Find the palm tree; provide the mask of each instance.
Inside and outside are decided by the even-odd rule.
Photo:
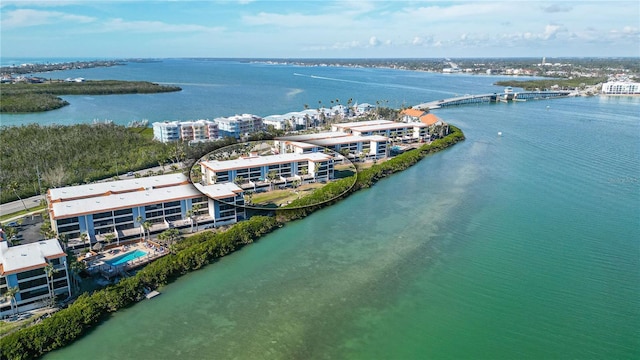
[[[107,245],[110,245],[113,240],[114,240],[116,236],[112,233],[109,233],[105,234],[104,238],[107,243]]]
[[[89,240],[89,237],[87,233],[85,232],[80,234],[81,242],[84,243],[84,242]],[[90,246],[90,243],[89,244]]]
[[[141,235],[143,235],[144,228],[143,230],[142,225],[142,220],[143,220],[142,216],[137,216],[135,220],[136,224],[137,222],[141,228]]]
[[[144,221],[146,222],[142,223],[142,226],[148,236],[148,239],[150,239],[150,228],[152,227],[152,223],[149,221]]]
[[[57,236],[59,241],[63,246],[64,250],[66,251],[69,239],[67,234],[61,234]]]
[[[54,274],[58,271],[51,263],[47,263],[47,264],[44,269],[47,279],[48,289],[49,287],[50,304],[53,305],[54,303],[54,289],[53,278]]]
[[[274,170],[268,171],[267,178],[270,184],[270,190],[274,190],[272,188],[272,185],[275,180],[278,176],[277,177],[277,172]]]
[[[243,194],[245,195],[245,200],[248,205],[250,205],[252,204],[253,192],[251,191],[247,191]]]
[[[194,214],[194,210],[192,209],[191,209],[186,212],[186,216],[191,220],[191,228],[190,232],[193,233]]]
[[[77,261],[72,256],[72,260],[69,266],[72,273],[73,284],[78,290],[80,287],[79,273],[85,269],[86,267],[85,263],[81,261]]]
[[[199,214],[198,214],[203,205],[200,204],[196,204],[192,206],[193,213],[196,226],[196,230],[198,228],[198,224]]]
[[[9,190],[13,192],[16,196],[22,203],[26,211],[28,211],[28,209],[22,198],[19,196],[18,192],[19,186],[17,182],[13,182],[8,185]]]
[[[7,290],[3,296],[5,299],[9,299],[11,309],[14,314],[17,310],[17,302],[15,298],[15,295],[17,295],[19,291],[19,287],[8,287]],[[15,304],[15,309],[14,306],[14,302]]]

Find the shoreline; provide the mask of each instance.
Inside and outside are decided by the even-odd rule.
[[[451,132],[445,137],[399,155],[392,159],[363,170],[352,176],[335,182],[336,186],[325,186],[321,195],[327,197],[326,201],[315,205],[299,208],[295,207],[304,204],[304,198],[291,203],[291,209],[284,208],[273,211],[265,211],[266,215],[256,215],[244,221],[235,224],[224,232],[199,233],[183,239],[172,253],[149,264],[133,276],[122,280],[116,284],[89,294],[85,293],[80,295],[75,302],[39,323],[19,330],[0,338],[0,352],[8,358],[24,359],[40,357],[46,353],[68,345],[108,318],[110,314],[135,304],[144,298],[144,289],[155,289],[177,280],[184,275],[213,263],[220,258],[234,252],[292,221],[300,219],[346,198],[359,190],[373,186],[377,181],[408,168],[429,155],[446,149],[465,139],[463,132],[457,127],[450,125]],[[338,197],[333,196],[333,191],[339,191],[340,186],[351,187]],[[353,186],[347,183],[353,176],[357,183]],[[37,343],[47,345],[43,346],[34,343],[34,338],[38,339]]]

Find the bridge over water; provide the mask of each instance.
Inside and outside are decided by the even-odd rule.
[[[477,103],[506,101],[520,101],[544,99],[572,96],[574,93],[570,91],[530,91],[526,92],[516,92],[494,93],[474,95],[468,95],[429,102],[420,104],[413,106],[414,109],[419,109],[423,110],[430,109],[435,109],[443,107],[468,104]]]

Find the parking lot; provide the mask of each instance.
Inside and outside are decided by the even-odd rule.
[[[22,218],[22,223],[18,225],[19,222],[11,222],[6,225],[13,226],[18,231],[16,237],[20,244],[25,244],[39,241],[44,239],[44,238],[40,231],[41,226],[43,222],[42,216],[38,214],[39,215],[32,215]]]

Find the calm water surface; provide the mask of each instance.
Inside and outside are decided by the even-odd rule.
[[[345,106],[350,98],[356,103],[370,103],[399,108],[404,104],[415,104],[472,92],[495,92],[503,89],[492,85],[495,81],[507,78],[494,76],[451,75],[386,69],[365,69],[330,67],[306,67],[232,61],[196,59],[168,59],[159,62],[147,63],[128,63],[122,66],[51,72],[34,75],[52,78],[82,77],[91,80],[111,79],[130,80],[140,80],[179,85],[183,91],[170,93],[96,96],[79,95],[75,96],[61,96],[71,104],[57,110],[34,114],[2,114],[1,124],[11,126],[31,123],[56,124],[91,123],[94,119],[103,120],[108,119],[124,126],[134,120],[147,119],[151,122],[169,120],[211,119],[245,113],[265,116],[303,110],[306,103],[312,110],[322,106],[329,107],[337,104],[336,99]]]
[[[73,345],[47,355],[46,359],[211,359],[388,359],[437,358],[462,359],[632,359],[640,357],[640,161],[640,99],[594,97],[459,107],[436,111],[437,115],[463,129],[467,140],[301,221],[291,223],[242,250],[161,289],[162,295],[119,312]],[[246,83],[238,84],[238,100],[227,96],[226,116],[243,101],[242,111],[264,115],[300,109],[302,104],[327,103],[333,88],[343,100],[361,93],[360,102],[388,99],[390,107],[405,101],[416,103],[462,93],[494,92],[493,78],[443,75],[386,70],[273,67],[228,63],[249,77]],[[99,102],[95,111],[119,117],[118,101],[139,117],[161,116],[170,105],[140,95],[140,104],[135,95],[71,101],[86,116],[89,104]],[[233,92],[223,74],[200,61],[202,82],[184,87],[197,99],[220,83]],[[180,60],[175,60],[176,70],[162,74],[143,73],[142,65],[93,70],[110,78],[140,66],[140,79],[165,82],[180,81]],[[291,103],[274,101],[274,97],[288,98],[282,77],[291,78]],[[296,72],[336,79],[327,80],[289,74]],[[138,107],[150,101],[160,108],[152,111]],[[253,80],[259,88],[242,98]],[[261,84],[271,81],[279,86],[263,89]]]
[[[338,358],[483,358],[494,359],[593,358],[638,359],[640,319],[639,203],[638,164],[639,145],[638,102],[625,99],[578,98],[539,102],[462,107],[438,112],[440,116],[462,127],[469,139],[331,207],[282,228],[250,246],[162,289],[162,295],[120,312],[75,344],[46,356],[51,359],[227,358],[247,359]]]

